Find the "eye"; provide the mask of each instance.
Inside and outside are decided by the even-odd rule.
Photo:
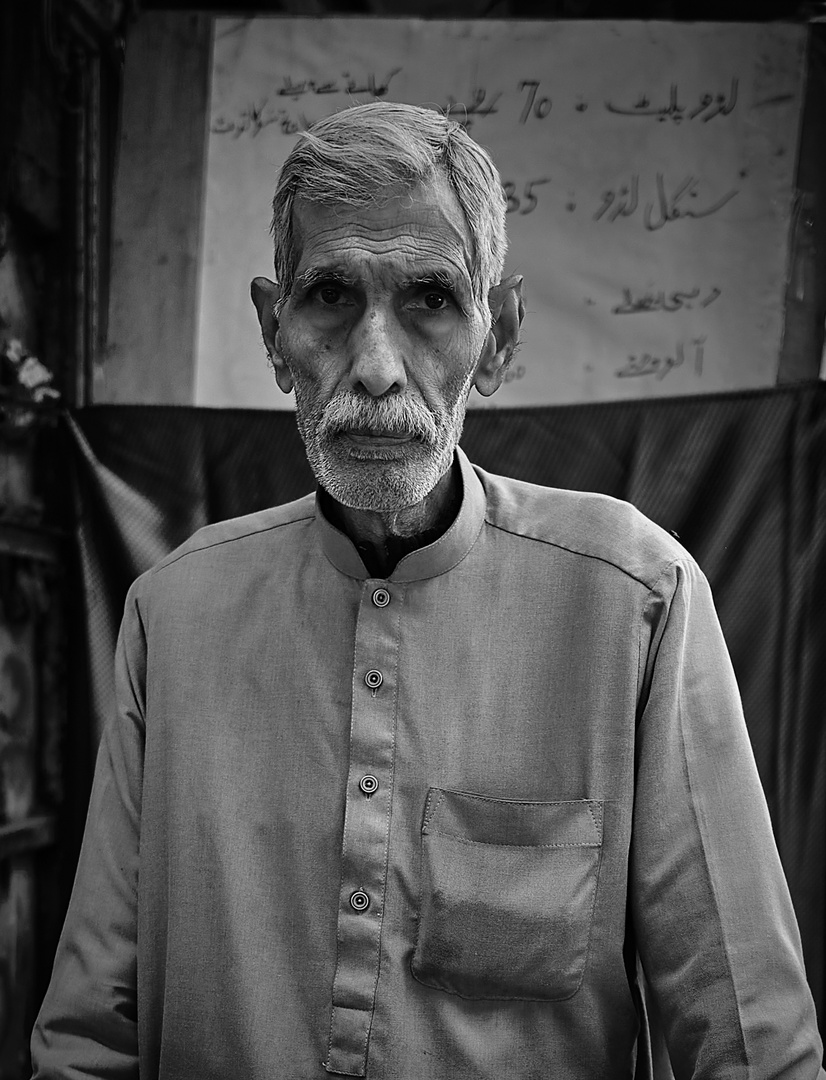
[[[340,303],[343,297],[341,288],[334,285],[323,285],[317,289],[316,295],[323,305],[328,306],[335,306]]]
[[[448,299],[443,293],[437,292],[428,292],[423,297],[424,303],[427,308],[434,311],[441,310],[448,306]]]
[[[458,306],[450,289],[440,286],[422,284],[413,294],[410,303],[413,309],[425,315],[445,313]]]

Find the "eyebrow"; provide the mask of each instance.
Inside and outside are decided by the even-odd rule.
[[[435,270],[426,272],[413,278],[404,281],[402,284],[404,288],[413,288],[419,286],[437,286],[444,289],[453,290],[459,286],[457,279],[452,275],[442,270]]]
[[[355,287],[357,283],[356,279],[335,267],[311,267],[295,277],[294,284],[303,291],[308,290],[320,281],[327,281],[351,288]]]

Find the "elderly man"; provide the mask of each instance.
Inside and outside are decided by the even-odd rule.
[[[339,113],[300,138],[279,176],[273,218],[277,284],[258,278],[251,288],[278,385],[296,394],[298,424],[319,486],[314,497],[204,529],[135,583],[128,598],[117,656],[119,707],[103,739],[78,877],[51,983],[33,1038],[36,1077],[202,1080],[310,1080],[331,1074],[381,1080],[606,1080],[650,1074],[658,1045],[665,1045],[676,1077],[806,1080],[820,1076],[821,1049],[792,912],[729,663],[706,582],[687,552],[629,505],[601,496],[539,488],[475,470],[457,447],[469,392],[494,393],[515,349],[523,310],[520,278],[503,278],[505,206],[496,169],[461,127],[435,112],[381,102]]]

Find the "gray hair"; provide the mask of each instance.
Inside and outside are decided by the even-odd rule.
[[[459,123],[434,110],[393,102],[375,102],[346,109],[321,120],[303,133],[281,168],[274,195],[272,227],[276,276],[284,299],[292,286],[298,258],[293,227],[293,211],[296,198],[318,203],[363,206],[378,202],[388,187],[401,184],[411,189],[440,175],[448,181],[464,213],[472,244],[471,277],[475,299],[486,311],[488,290],[501,279],[507,244],[505,224],[506,202],[499,174],[486,150],[471,139]]]

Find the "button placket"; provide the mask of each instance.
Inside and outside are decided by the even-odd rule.
[[[386,884],[395,741],[397,664],[404,587],[397,591],[368,580],[363,587],[355,638],[350,734],[350,756],[342,850],[342,881],[338,919],[338,949],[334,982],[328,1055],[325,1066],[329,1072],[360,1076],[365,1074],[380,956],[380,939]]]

